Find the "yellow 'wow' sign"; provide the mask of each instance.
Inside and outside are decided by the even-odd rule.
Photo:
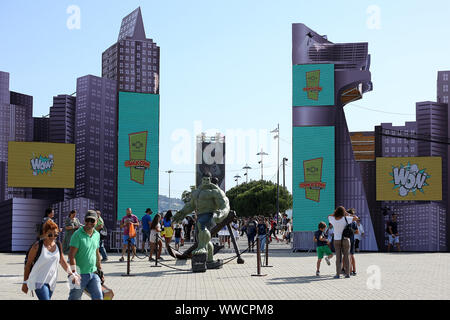
[[[75,144],[52,143],[32,142],[20,142],[10,141],[8,144],[8,187],[24,187],[47,188],[74,188],[75,182]]]
[[[400,157],[396,158],[386,157],[376,159],[376,195],[377,201],[442,201],[442,157]]]

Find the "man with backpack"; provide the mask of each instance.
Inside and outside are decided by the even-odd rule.
[[[257,224],[254,218],[249,218],[246,229],[248,241],[249,252],[254,252],[254,248],[255,238],[257,231]]]
[[[265,245],[267,234],[268,225],[262,216],[259,218],[259,222],[257,226],[257,234],[260,241],[260,248],[261,252],[264,252],[265,248]]]

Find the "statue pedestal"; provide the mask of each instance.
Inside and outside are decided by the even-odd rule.
[[[196,254],[198,255],[193,255],[191,259],[192,261],[192,270],[194,273],[201,272],[206,272],[207,268],[206,264],[207,256],[206,254]]]

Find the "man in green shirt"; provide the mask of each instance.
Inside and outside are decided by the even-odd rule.
[[[72,273],[77,274],[78,270],[82,280],[78,283],[73,282],[71,288],[69,296],[69,300],[80,300],[83,292],[86,288],[93,300],[102,300],[103,298],[100,276],[102,278],[101,263],[101,258],[99,250],[100,235],[95,229],[98,219],[97,211],[88,210],[85,216],[85,226],[77,230],[73,235],[70,242],[69,260]]]

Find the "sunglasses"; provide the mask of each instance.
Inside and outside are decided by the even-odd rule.
[[[94,223],[97,221],[95,219],[89,218],[84,220],[86,221],[84,222],[89,223]]]
[[[47,236],[47,237],[52,238],[52,237],[56,237],[59,235],[57,233],[53,234],[54,233],[49,233]]]

